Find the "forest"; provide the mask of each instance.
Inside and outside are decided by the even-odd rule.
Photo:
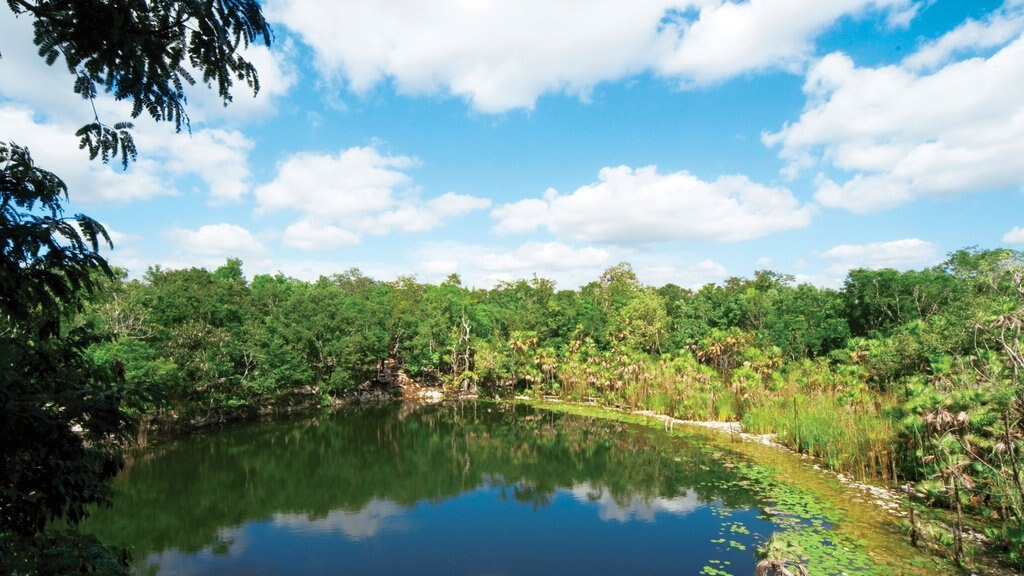
[[[945,511],[953,530],[930,530],[913,517],[905,528],[910,539],[930,544],[961,563],[980,553],[995,553],[1016,567],[1024,566],[1024,491],[1019,473],[1024,442],[1024,388],[1018,378],[1024,363],[1021,329],[1024,319],[1024,252],[967,248],[953,253],[939,266],[916,271],[854,269],[839,290],[794,283],[794,277],[768,270],[691,290],[670,284],[659,287],[642,286],[628,263],[618,264],[577,290],[561,290],[544,277],[500,283],[491,289],[468,288],[454,275],[436,286],[408,277],[379,282],[353,269],[308,283],[278,274],[244,278],[241,260],[231,259],[215,270],[150,268],[141,279],[128,279],[123,272],[101,282],[70,326],[89,335],[86,356],[95,366],[117,375],[125,407],[143,431],[152,426],[186,427],[301,405],[324,405],[370,390],[398,393],[401,387],[435,387],[451,394],[475,393],[502,398],[525,395],[654,412],[688,420],[739,421],[748,433],[774,433],[784,445],[815,457],[831,470],[891,485],[913,485],[908,494],[917,505]]]

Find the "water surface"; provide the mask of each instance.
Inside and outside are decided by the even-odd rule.
[[[138,572],[150,574],[372,574],[463,575],[566,574],[753,574],[755,548],[783,524],[791,528],[795,519],[778,514],[757,486],[741,473],[736,457],[707,447],[696,437],[670,436],[648,428],[582,416],[536,411],[528,406],[482,403],[437,406],[381,405],[348,408],[330,413],[229,427],[155,446],[136,454],[117,481],[118,496],[112,509],[96,511],[85,527],[109,543],[131,547]]]

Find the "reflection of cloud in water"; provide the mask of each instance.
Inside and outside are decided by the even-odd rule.
[[[385,530],[401,529],[402,525],[399,519],[405,511],[398,504],[384,500],[372,500],[358,511],[333,510],[323,517],[311,518],[308,514],[294,513],[275,513],[270,521],[273,527],[299,533],[312,534],[327,534],[339,532],[351,540],[363,540],[374,536]],[[146,573],[186,575],[209,572],[203,569],[203,563],[219,556],[239,560],[254,543],[247,529],[251,523],[236,527],[223,527],[217,530],[217,541],[196,554],[184,553],[176,548],[148,554],[142,563],[140,573]],[[256,574],[255,567],[246,565],[241,573]]]
[[[330,512],[325,517],[313,518],[305,514],[291,514],[279,513],[274,515],[272,522],[275,526],[302,533],[325,533],[340,532],[352,540],[361,540],[372,537],[386,529],[398,528],[397,518],[403,514],[403,508],[393,502],[382,500],[372,500],[360,510],[355,512],[338,509]]]
[[[652,498],[646,498],[636,495],[630,496],[627,502],[617,501],[608,489],[599,486],[595,487],[586,482],[575,486],[568,491],[578,501],[596,504],[599,508],[599,516],[602,521],[609,521],[628,522],[634,519],[647,522],[653,522],[657,513],[666,513],[683,516],[699,508],[702,504],[695,493],[686,493],[673,498],[656,497]]]
[[[218,529],[216,542],[196,553],[183,552],[175,547],[158,552],[149,553],[141,564],[137,571],[142,574],[172,574],[182,576],[204,572],[201,568],[197,566],[196,559],[206,560],[217,557],[235,558],[241,558],[253,543],[252,537],[248,534],[244,527],[223,527]]]

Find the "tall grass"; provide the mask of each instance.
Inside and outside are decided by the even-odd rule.
[[[569,400],[597,398],[604,403],[651,411],[681,419],[711,421],[742,421],[745,430],[756,434],[775,433],[782,444],[820,459],[831,469],[860,477],[889,477],[897,433],[895,424],[882,414],[877,392],[868,392],[863,375],[854,371],[834,368],[824,361],[797,362],[778,369],[761,370],[745,365],[726,373],[701,363],[687,351],[677,356],[656,358],[633,355],[592,352],[562,359],[556,376],[562,385],[552,391]]]
[[[830,469],[851,474],[860,478],[875,477],[887,478],[892,467],[891,461],[896,438],[896,430],[891,420],[877,413],[853,410],[838,398],[819,393],[810,396],[798,395],[772,399],[751,408],[743,414],[743,429],[754,434],[777,433],[779,442],[799,452],[820,458]]]

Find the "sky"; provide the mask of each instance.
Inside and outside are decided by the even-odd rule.
[[[88,161],[73,132],[93,119],[92,104],[72,94],[73,79],[60,63],[49,68],[35,53],[30,20],[0,8],[0,138],[28,146],[37,164],[58,174],[69,185],[69,212],[84,212],[106,225],[115,244],[107,259],[140,278],[150,266],[216,268],[229,257],[241,258],[246,275],[279,274],[309,280],[355,268],[380,281],[408,275],[433,284],[457,272],[465,285],[482,288],[534,275],[554,280],[559,288],[578,288],[619,262],[629,262],[643,284],[691,287],[769,269],[821,286],[839,286],[851,267],[917,269],[935,265],[960,248],[1024,247],[1024,0],[348,0],[266,0],[262,5],[275,33],[274,45],[246,50],[261,75],[257,96],[240,84],[227,108],[202,84],[187,91],[191,133],[139,117],[134,132],[140,159],[128,168]],[[96,112],[108,125],[128,118],[128,106],[103,95],[95,102]]]

